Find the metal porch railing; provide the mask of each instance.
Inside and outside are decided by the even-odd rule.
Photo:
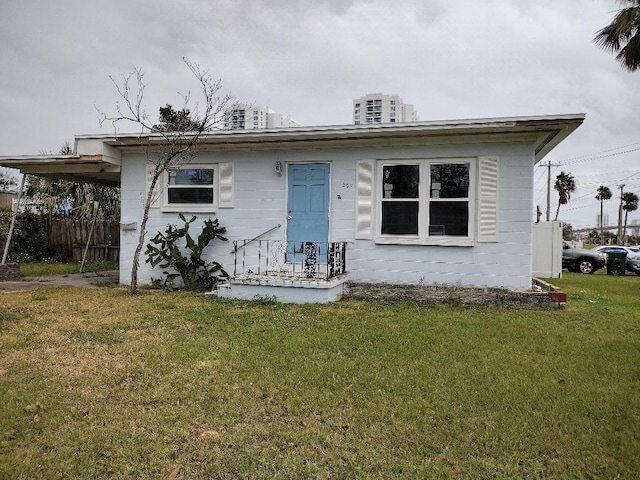
[[[327,280],[345,273],[346,269],[346,242],[291,242],[275,240],[260,240],[256,241],[246,240],[234,241],[234,277],[261,276],[272,276],[284,278],[313,279],[322,279]]]

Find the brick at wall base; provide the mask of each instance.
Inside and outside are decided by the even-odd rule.
[[[15,263],[0,265],[0,281],[5,280],[14,280],[20,278],[20,269],[19,264]]]
[[[567,299],[567,295],[566,292],[559,290],[553,290],[548,292],[548,295],[551,301],[560,304],[566,304]]]

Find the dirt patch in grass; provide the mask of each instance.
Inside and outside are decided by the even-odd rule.
[[[118,285],[119,280],[118,271],[104,271],[100,272],[95,272],[60,274],[29,277],[23,277],[22,279],[13,281],[0,281],[0,293],[10,293],[35,290],[45,287],[70,287],[87,288],[114,287]]]
[[[379,283],[357,283],[351,282],[347,286],[346,298],[365,300],[390,301],[405,301],[430,304],[442,304],[468,306],[495,306],[519,309],[551,309],[559,307],[556,303],[550,301],[547,292],[535,291],[515,291],[499,288],[478,288],[455,285],[402,285]]]

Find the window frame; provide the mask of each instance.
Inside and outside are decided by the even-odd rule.
[[[452,158],[389,159],[376,161],[376,179],[374,184],[376,216],[375,233],[374,237],[375,243],[384,244],[464,246],[473,246],[475,239],[475,226],[478,214],[476,197],[477,187],[477,157],[456,157]],[[384,199],[382,194],[384,181],[383,176],[384,166],[419,165],[418,206],[418,235],[408,234],[382,234],[382,210]],[[432,199],[430,195],[430,185],[431,165],[439,164],[469,164],[469,184],[467,197],[451,199]],[[444,201],[467,202],[468,206],[467,236],[444,235],[429,235],[429,206],[432,200],[436,202]]]
[[[218,164],[189,164],[178,168],[174,168],[164,171],[162,177],[163,186],[162,197],[162,212],[216,212],[218,207],[219,193],[220,186],[219,169]],[[179,185],[169,186],[170,170],[213,170],[213,180],[211,184],[211,189],[213,190],[212,203],[169,203],[169,190],[172,188],[188,188],[191,186]],[[192,188],[204,188],[209,186],[195,185]]]

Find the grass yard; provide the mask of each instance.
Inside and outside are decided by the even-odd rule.
[[[640,277],[567,274],[563,280],[553,281],[568,292],[569,302],[565,310],[535,311],[345,301],[326,306],[294,306],[257,302],[209,300],[198,294],[144,291],[133,298],[120,289],[44,288],[27,293],[0,294],[0,478],[467,478],[637,478],[640,467]]]
[[[22,277],[28,277],[61,274],[68,274],[79,273],[81,268],[81,262],[69,262],[67,263],[26,263],[20,264],[20,273]],[[85,263],[85,272],[95,272],[109,270],[117,270],[119,267],[117,262],[101,261],[89,261]]]

